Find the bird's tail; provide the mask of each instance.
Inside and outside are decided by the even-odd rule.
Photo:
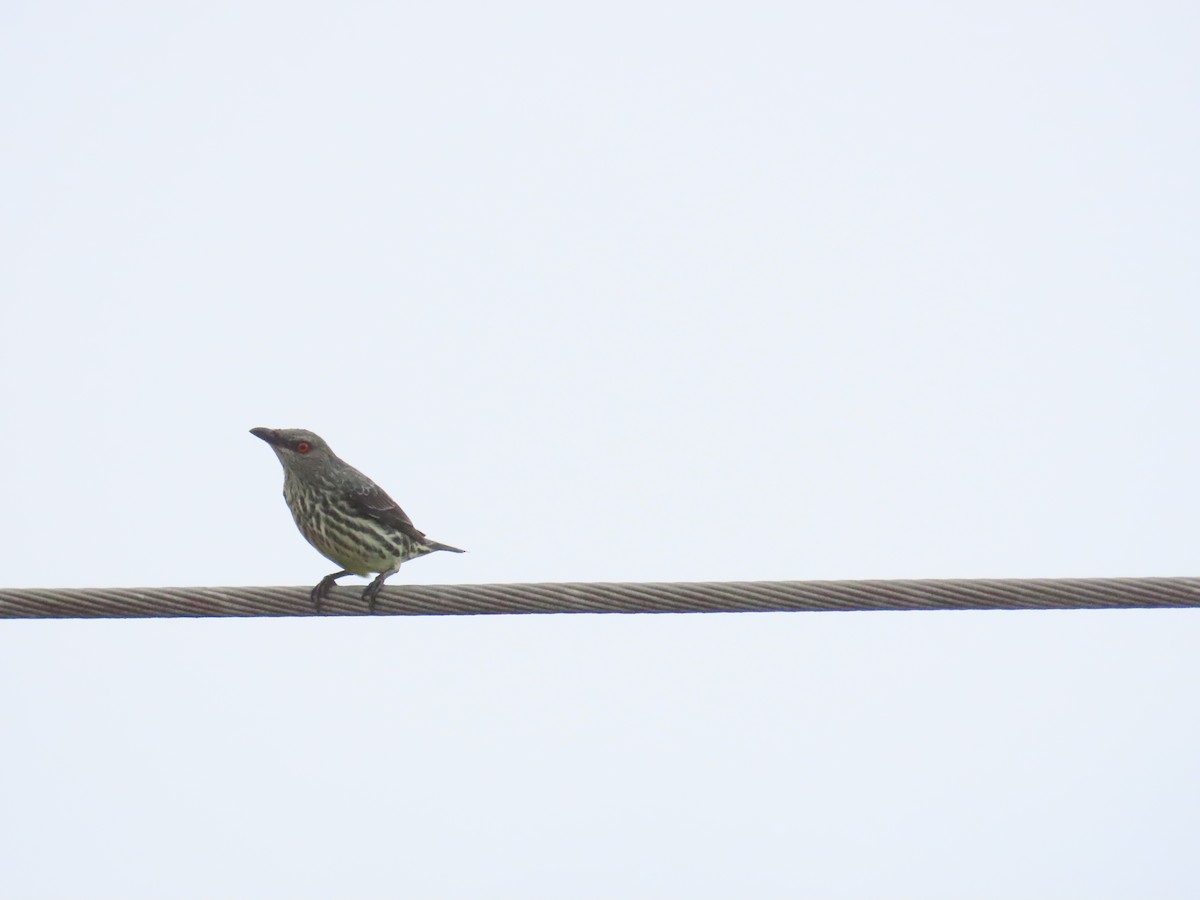
[[[467,551],[435,541],[428,541],[427,546],[431,548],[432,551],[447,551],[457,553],[464,553]]]

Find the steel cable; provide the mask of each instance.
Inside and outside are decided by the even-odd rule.
[[[376,615],[458,615],[579,613],[669,613],[888,610],[1086,609],[1200,606],[1200,578],[886,580],[629,583],[550,583],[459,585],[387,585],[378,598]],[[307,587],[150,587],[144,588],[0,589],[0,619],[313,616]],[[366,615],[360,588],[336,587],[325,604],[325,615]]]

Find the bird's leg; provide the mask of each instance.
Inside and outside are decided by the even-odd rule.
[[[315,611],[319,615],[322,611],[322,601],[327,598],[330,591],[335,585],[337,579],[346,575],[351,574],[349,571],[344,570],[326,576],[314,587],[310,593],[310,598],[314,605]]]
[[[399,567],[397,566],[379,573],[377,577],[365,588],[362,597],[367,602],[369,614],[373,614],[375,611],[376,599],[386,579],[397,572]]]

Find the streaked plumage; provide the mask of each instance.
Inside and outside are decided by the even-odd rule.
[[[465,551],[428,539],[396,503],[373,481],[335,455],[323,439],[307,430],[255,428],[250,432],[270,444],[281,462],[285,473],[283,495],[300,532],[323,555],[343,568],[325,578],[311,591],[316,611],[338,578],[349,573],[361,576],[379,573],[362,594],[373,613],[376,597],[384,582],[405,561],[439,550],[461,553]]]

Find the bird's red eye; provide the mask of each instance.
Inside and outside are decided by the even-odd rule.
[[[306,454],[310,452],[311,446],[309,442],[305,441],[301,441],[296,445],[296,449],[301,455]]]

